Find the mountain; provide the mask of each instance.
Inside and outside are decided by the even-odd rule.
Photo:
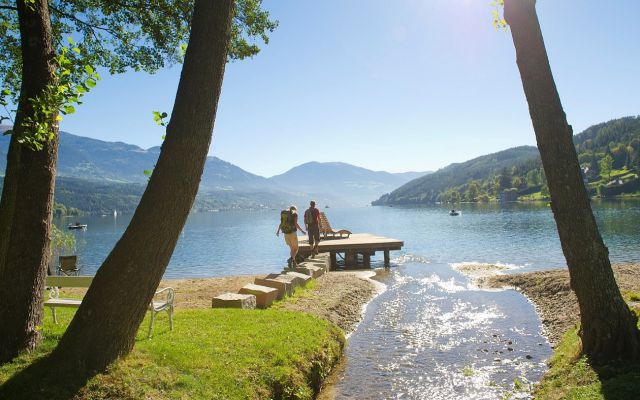
[[[436,202],[483,201],[493,199],[512,200],[518,198],[541,199],[549,196],[546,180],[537,148],[528,146],[522,146],[479,157],[463,163],[452,164],[427,176],[416,179],[381,197],[371,204],[376,205],[424,204]],[[583,172],[586,185],[590,193],[605,196],[638,191],[640,187],[638,176],[640,172],[640,117],[625,117],[592,126],[573,138]],[[610,163],[606,174],[600,169],[604,159]]]
[[[194,206],[196,210],[239,208],[282,207],[292,203],[304,206],[313,197],[322,205],[363,205],[396,187],[424,173],[414,172],[394,174],[366,169],[343,163],[306,163],[283,174],[268,179],[248,172],[216,157],[207,157],[198,197]],[[159,155],[160,147],[146,149],[120,142],[108,142],[75,135],[61,131],[56,182],[56,201],[70,207],[96,214],[108,213],[115,209],[126,212],[134,210],[149,178],[143,172],[152,169]],[[10,136],[0,135],[0,177],[4,174]],[[9,126],[0,126],[0,132],[7,130]]]
[[[522,146],[482,156],[462,163],[455,163],[426,176],[411,181],[391,192],[382,196],[371,204],[375,205],[404,204],[415,204],[432,203],[438,201],[440,194],[450,188],[465,185],[471,180],[482,179],[495,174],[506,168],[510,168],[518,164],[535,160],[539,157],[538,148],[530,146]]]
[[[108,142],[75,135],[65,132],[60,132],[60,138],[57,177],[76,178],[98,181],[105,181],[117,183],[135,183],[146,184],[148,177],[144,174],[144,170],[152,170],[159,155],[160,147],[153,147],[145,150],[137,146],[120,142]],[[208,157],[205,164],[205,168],[201,183],[201,191],[231,190],[238,191],[271,190],[271,185],[266,178],[254,175],[216,157]],[[0,138],[0,171],[4,171],[6,164],[6,153],[10,137],[3,134]],[[2,125],[0,132],[10,128]]]
[[[315,198],[319,204],[332,204],[336,201],[343,204],[358,205],[370,204],[371,200],[413,179],[417,176],[428,174],[428,172],[391,173],[382,171],[375,171],[339,162],[309,162],[293,168],[282,174],[271,177],[270,181],[274,182],[281,187],[294,191],[304,192]]]

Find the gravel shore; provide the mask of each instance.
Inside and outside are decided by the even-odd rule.
[[[579,322],[580,315],[576,296],[570,288],[568,269],[557,269],[520,274],[498,275],[476,279],[477,284],[481,287],[494,288],[513,287],[520,291],[532,301],[542,322],[546,336],[554,347],[558,344],[565,332]],[[613,266],[615,277],[621,292],[634,291],[640,291],[640,264],[622,264]]]
[[[327,320],[339,327],[348,333],[354,329],[361,317],[363,307],[374,296],[378,289],[374,283],[359,272],[330,272],[316,279],[315,287],[303,297],[298,297],[280,304],[281,309],[301,311],[306,312]],[[169,280],[162,281],[160,287],[170,286],[174,288],[175,294],[175,308],[206,308],[211,307],[211,299],[220,294],[228,292],[236,292],[247,283],[253,283],[256,276],[252,275],[213,278]]]

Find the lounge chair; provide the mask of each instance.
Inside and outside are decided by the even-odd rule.
[[[80,269],[77,265],[77,258],[76,254],[71,256],[59,256],[59,260],[58,271],[59,275],[63,275],[70,276],[74,275],[77,276]]]
[[[320,217],[321,221],[320,228],[320,232],[326,239],[328,234],[335,238],[337,234],[341,239],[345,234],[347,238],[353,233],[348,230],[344,229],[337,230],[333,230],[324,212],[320,212]]]

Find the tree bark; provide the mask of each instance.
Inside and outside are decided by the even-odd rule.
[[[637,359],[640,355],[640,333],[637,327],[637,320],[624,301],[615,281],[608,256],[608,250],[601,237],[592,211],[588,195],[582,180],[578,159],[573,142],[573,132],[566,119],[551,71],[535,7],[535,0],[505,0],[505,18],[510,27],[517,57],[517,62],[552,200],[552,208],[564,254],[569,268],[571,285],[576,294],[580,306],[582,349],[595,364],[620,359]]]
[[[18,142],[18,138],[23,134],[22,125],[24,119],[34,115],[29,99],[38,97],[48,85],[55,83],[54,51],[47,0],[39,0],[28,6],[21,0],[17,4],[21,38],[22,66],[22,82],[15,124],[13,129],[0,208],[0,317],[0,363],[11,361],[19,352],[33,350],[40,340],[38,328],[42,323],[44,278],[50,255],[49,251],[54,185],[58,143],[58,128],[53,115],[50,121],[55,138],[45,143],[42,151],[34,151]]]
[[[168,263],[187,218],[197,192],[212,136],[214,121],[224,73],[233,12],[233,0],[198,0],[195,4],[190,37],[172,115],[158,161],[144,194],[127,229],[98,271],[74,318],[51,357],[54,364],[63,365],[82,374],[103,370],[112,362],[132,349],[136,334]]]

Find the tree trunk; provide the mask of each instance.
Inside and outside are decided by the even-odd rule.
[[[48,262],[54,186],[58,141],[58,130],[53,115],[50,123],[54,128],[54,139],[45,143],[42,151],[34,151],[18,142],[18,138],[23,134],[22,122],[34,113],[28,98],[36,98],[49,85],[55,83],[54,48],[53,48],[48,4],[46,0],[38,0],[27,6],[23,0],[17,2],[21,39],[22,65],[22,83],[15,125],[13,129],[0,208],[0,314],[0,363],[10,361],[21,351],[34,349],[40,338],[38,327],[42,324],[44,279]]]
[[[505,0],[505,18],[510,27],[517,56],[517,62],[547,180],[552,202],[552,208],[564,254],[569,268],[571,285],[578,299],[581,316],[581,326],[582,350],[596,363],[619,359],[637,359],[640,354],[640,333],[637,328],[637,320],[624,301],[615,281],[608,256],[608,251],[600,235],[591,208],[589,198],[582,180],[579,163],[573,142],[573,132],[566,119],[551,71],[535,8],[535,0]]]
[[[221,90],[233,11],[233,0],[198,0],[195,4],[190,37],[172,115],[158,161],[144,194],[128,227],[97,273],[90,288],[69,327],[52,355],[52,362],[83,374],[104,370],[109,364],[132,349],[136,334],[172,254],[196,195],[211,140],[217,105]]]

